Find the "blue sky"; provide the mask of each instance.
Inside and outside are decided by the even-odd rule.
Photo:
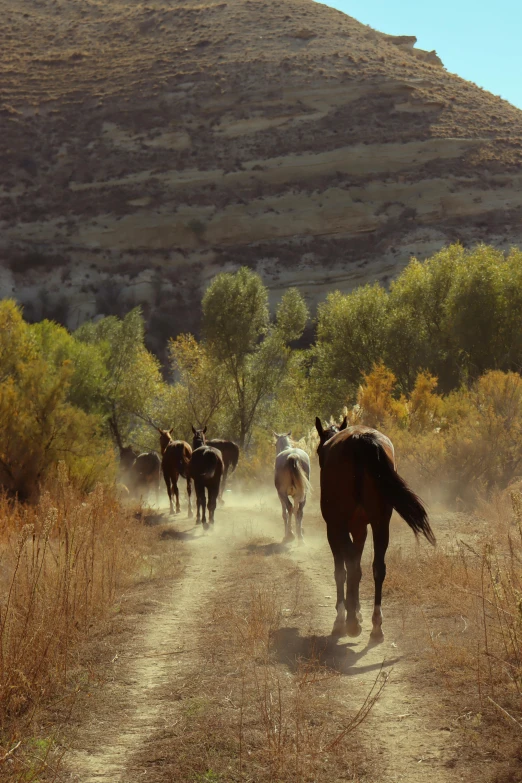
[[[429,2],[422,0],[329,0],[326,4],[340,10],[361,22],[387,34],[414,35],[418,38],[417,47],[428,50],[435,49],[448,70],[522,108],[522,0],[440,0]]]

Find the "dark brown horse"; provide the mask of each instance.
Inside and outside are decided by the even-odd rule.
[[[188,508],[188,517],[192,518],[193,514],[191,500],[192,487],[191,486],[190,463],[192,452],[190,445],[184,441],[173,441],[171,437],[172,430],[162,430],[158,428],[160,435],[160,446],[162,457],[161,466],[169,498],[170,508],[170,513],[174,515],[174,510],[172,498],[172,493],[174,493],[176,500],[176,513],[180,513],[180,509],[178,485],[178,480],[180,476],[187,480]]]
[[[206,520],[206,503],[205,488],[208,493],[209,524],[214,524],[214,515],[220,490],[220,485],[224,470],[223,458],[219,450],[207,444],[205,436],[206,428],[197,430],[192,426],[193,436],[193,450],[190,465],[190,472],[194,482],[197,499],[197,524],[200,520],[200,509],[204,530],[209,529]]]
[[[226,483],[229,473],[232,473],[237,467],[239,456],[239,446],[232,441],[219,439],[212,439],[206,442],[214,448],[218,449],[222,455],[224,466],[224,472],[220,489],[220,499],[223,504],[223,494],[226,487]],[[204,435],[206,431],[206,426],[203,431]]]
[[[362,631],[359,595],[359,586],[362,575],[360,562],[366,540],[368,524],[372,529],[374,548],[373,571],[375,585],[375,595],[371,637],[374,642],[382,641],[382,587],[386,573],[385,556],[389,541],[389,524],[394,508],[416,534],[422,533],[432,545],[435,540],[424,506],[396,471],[393,445],[389,439],[379,431],[362,426],[347,427],[346,416],[340,427],[333,425],[324,429],[319,417],[315,419],[320,441],[318,451],[321,473],[321,511],[327,526],[327,536],[334,559],[337,594],[336,604],[337,614],[332,633],[336,635],[358,636]],[[346,581],[346,598],[343,590]]]
[[[131,446],[125,447],[121,446],[119,447],[120,457],[120,472],[123,478],[127,478],[130,471],[134,462],[138,456],[138,452],[134,451]]]
[[[131,496],[137,497],[146,495],[151,491],[155,491],[156,505],[159,503],[159,489],[161,462],[160,458],[156,452],[147,452],[138,455],[132,464],[128,473],[129,492]]]

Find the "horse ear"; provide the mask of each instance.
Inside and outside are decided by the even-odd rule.
[[[277,441],[278,435],[274,430],[273,430],[272,429],[272,433],[274,437]]]
[[[195,436],[197,433],[197,432],[193,425],[191,425],[192,427],[192,431]]]
[[[319,417],[316,417],[315,424],[317,432],[318,432],[319,436],[322,436],[324,431],[322,424],[322,423]]]
[[[202,431],[204,435],[205,433],[206,435],[207,427],[207,426],[206,425]]]
[[[344,416],[344,418],[340,426],[339,425],[339,430],[341,431],[347,428],[347,416]]]
[[[291,437],[291,431],[289,431],[286,435],[286,437]]]
[[[169,436],[170,436],[173,431],[174,428],[170,428],[172,429],[166,430],[166,431]]]

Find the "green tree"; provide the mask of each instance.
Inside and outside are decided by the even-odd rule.
[[[70,363],[72,369],[68,385],[68,401],[88,413],[103,413],[103,394],[107,381],[106,348],[101,342],[87,343],[77,339],[62,326],[47,319],[30,327],[33,338],[39,352],[57,372],[66,361]]]
[[[158,360],[146,349],[144,341],[144,323],[140,308],[135,308],[122,319],[112,316],[107,317],[95,323],[88,323],[79,328],[74,334],[75,338],[81,342],[99,347],[104,357],[105,371],[100,390],[100,406],[118,446],[123,445],[123,439],[128,436],[134,424],[134,417],[138,416],[147,419],[154,408],[155,398],[161,393],[163,384]]]
[[[34,499],[38,494],[41,484],[58,460],[63,460],[78,484],[87,490],[97,480],[111,475],[112,456],[101,433],[101,417],[89,415],[70,401],[70,391],[75,368],[70,358],[50,360],[43,350],[38,332],[23,320],[21,309],[11,301],[2,301],[0,308],[0,488],[25,499]]]
[[[289,344],[302,335],[308,316],[306,305],[298,292],[292,288],[286,292],[277,309],[275,323],[270,321],[267,290],[258,275],[243,266],[236,274],[224,273],[216,277],[203,298],[203,334],[210,355],[221,365],[224,375],[224,391],[229,414],[241,446],[249,442],[253,425],[261,412],[285,377],[292,353]]]
[[[373,366],[382,360],[386,345],[386,328],[388,313],[388,301],[386,291],[378,284],[360,287],[346,296],[337,291],[329,295],[325,303],[318,308],[317,340],[314,350],[314,364],[311,375],[313,391],[318,414],[327,417],[355,396],[363,374],[371,372]]]
[[[223,373],[218,362],[212,357],[204,344],[199,342],[191,335],[181,335],[174,339],[170,339],[169,350],[172,370],[179,376],[178,390],[182,393],[182,398],[177,394],[177,406],[184,409],[184,422],[183,433],[187,438],[192,423],[200,427],[215,424],[215,417],[222,407],[225,395]]]

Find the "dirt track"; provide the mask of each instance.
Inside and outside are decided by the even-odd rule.
[[[399,605],[386,591],[383,604],[385,643],[369,647],[372,589],[370,543],[365,551],[362,584],[363,634],[357,639],[333,639],[329,636],[335,615],[333,564],[316,498],[305,511],[305,547],[281,546],[283,527],[275,493],[268,490],[264,496],[240,496],[227,492],[227,505],[218,511],[215,532],[206,534],[187,520],[184,512],[171,520],[166,516],[161,543],[182,561],[180,577],[160,585],[145,585],[134,602],[125,638],[117,635],[107,642],[111,652],[108,681],[89,695],[87,707],[67,755],[64,780],[82,783],[152,781],[320,780],[403,781],[449,781],[477,778],[459,752],[458,736],[435,680],[422,658],[430,636],[420,627],[420,615],[412,608]],[[286,685],[300,676],[299,666],[309,661],[334,674],[318,697],[317,721],[336,721],[340,727],[357,713],[377,678],[387,677],[386,686],[365,721],[344,739],[345,757],[329,757],[329,767],[315,767],[314,775],[298,767],[294,777],[265,777],[249,759],[248,738],[243,741],[241,772],[237,773],[237,746],[225,746],[223,725],[244,719],[233,690],[236,676],[224,613],[241,604],[254,589],[256,595],[275,594],[280,603],[282,621],[270,638],[270,665]],[[414,546],[413,536],[402,520],[393,520],[390,550]],[[433,519],[439,540],[446,535],[452,518]],[[195,721],[204,728],[202,736],[188,731]]]

